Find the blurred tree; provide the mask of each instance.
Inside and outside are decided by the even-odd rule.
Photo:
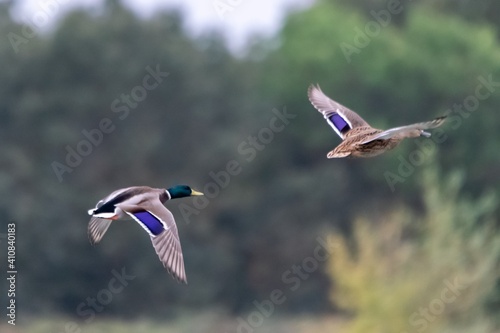
[[[79,305],[104,287],[112,276],[111,270],[125,268],[137,277],[125,293],[114,296],[119,300],[106,307],[107,314],[139,313],[148,308],[149,315],[172,314],[179,308],[227,299],[226,286],[218,284],[220,272],[195,263],[206,262],[206,252],[225,253],[226,245],[217,241],[218,219],[197,233],[187,228],[175,205],[173,209],[178,216],[191,284],[189,291],[171,281],[151,249],[148,237],[133,223],[121,222],[99,246],[90,247],[85,236],[87,219],[85,211],[99,199],[116,188],[138,184],[167,187],[177,183],[188,183],[197,188],[208,181],[208,171],[221,169],[235,150],[226,137],[235,134],[245,124],[251,106],[244,94],[253,75],[240,75],[241,71],[249,71],[230,55],[222,42],[212,34],[193,41],[185,33],[179,13],[161,14],[146,21],[141,20],[118,2],[110,2],[101,14],[93,14],[80,10],[70,13],[53,33],[31,39],[16,54],[10,45],[2,44],[0,66],[4,69],[0,86],[3,146],[2,191],[4,198],[1,208],[7,219],[19,222],[19,261],[23,263],[19,301],[26,311],[60,311],[75,315]],[[219,205],[214,203],[195,219],[202,224],[212,220],[214,210],[223,214]],[[143,81],[149,75],[158,81],[156,87],[149,89]],[[103,133],[99,125],[107,119],[111,130]],[[221,265],[221,269],[237,272],[238,266]],[[19,32],[23,27],[11,23],[8,28]],[[134,299],[149,299],[147,304],[133,302]],[[55,162],[66,167],[54,169]],[[231,261],[230,247],[227,252]]]
[[[500,2],[493,0],[442,0],[432,1],[426,0],[427,5],[446,13],[453,13],[459,15],[467,20],[479,22],[487,22],[496,27],[497,31],[500,27],[499,23],[500,15]]]
[[[496,231],[494,212],[498,203],[497,197],[490,192],[475,200],[466,199],[460,194],[464,178],[464,173],[455,172],[446,177],[439,175],[434,166],[425,171],[422,183],[422,194],[426,203],[424,216],[418,217],[407,207],[395,208],[393,213],[375,223],[364,218],[357,219],[353,242],[338,234],[332,235],[332,241],[336,246],[329,263],[329,271],[334,286],[331,292],[332,301],[340,306],[353,312],[354,316],[349,326],[349,332],[396,332],[413,331],[440,332],[444,331],[473,332],[491,332],[496,323],[497,308],[487,302],[492,295],[498,295],[495,285],[500,277],[500,239]]]

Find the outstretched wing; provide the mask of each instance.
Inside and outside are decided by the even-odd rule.
[[[431,121],[418,123],[410,125],[398,127],[386,130],[376,134],[366,137],[360,144],[365,144],[377,140],[384,140],[389,139],[395,137],[403,138],[423,136],[430,138],[431,134],[423,130],[439,127],[445,122],[446,116],[442,116],[435,119]]]
[[[152,243],[159,258],[167,270],[176,280],[187,284],[183,256],[177,229],[173,215],[159,200],[151,200],[147,206],[127,206],[117,205],[142,226],[147,231],[151,238]]]
[[[111,224],[112,220],[99,218],[100,217],[92,217],[88,225],[88,234],[89,240],[92,245],[99,243],[102,238]]]
[[[321,112],[328,123],[341,138],[344,139],[348,131],[356,127],[371,126],[356,113],[331,99],[323,93],[319,86],[311,85],[308,90],[308,97],[313,106],[320,112]]]

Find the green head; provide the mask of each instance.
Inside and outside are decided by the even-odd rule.
[[[179,185],[169,188],[166,190],[170,196],[170,199],[174,199],[186,197],[190,196],[194,196],[205,195],[202,193],[197,191],[186,185]]]

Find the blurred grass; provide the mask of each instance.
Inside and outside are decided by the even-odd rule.
[[[154,321],[147,319],[140,319],[131,321],[110,319],[98,319],[91,323],[80,323],[72,327],[66,327],[67,322],[74,322],[75,318],[64,318],[32,319],[16,327],[0,324],[0,332],[5,333],[99,333],[158,333],[162,332],[181,333],[203,332],[208,333],[225,333],[238,332],[238,319],[213,311],[199,314],[186,315],[170,321]],[[299,333],[333,331],[342,331],[342,327],[345,321],[343,317],[335,316],[285,316],[275,315],[265,319],[263,325],[255,328],[254,333]],[[243,328],[242,332],[250,333]]]

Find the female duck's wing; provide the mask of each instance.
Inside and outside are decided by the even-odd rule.
[[[308,97],[313,106],[320,112],[321,112],[328,123],[341,138],[344,139],[348,131],[357,127],[370,127],[370,125],[356,113],[331,99],[323,93],[319,86],[311,85],[308,90]]]
[[[138,206],[131,206],[117,205],[136,221],[147,231],[151,238],[152,243],[159,258],[167,270],[176,280],[187,284],[183,256],[177,229],[174,218],[170,211],[158,200],[150,200],[147,204]]]
[[[432,135],[424,130],[434,128],[441,126],[444,122],[447,116],[443,116],[435,119],[431,121],[418,123],[410,125],[398,127],[386,130],[376,134],[367,137],[359,144],[365,144],[377,140],[384,140],[396,137],[400,138],[400,139],[412,137],[417,137],[422,136],[429,137]]]

